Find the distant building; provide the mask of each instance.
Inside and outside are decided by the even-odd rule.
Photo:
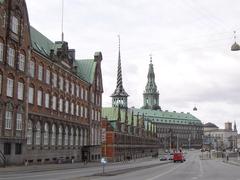
[[[147,156],[156,156],[158,152],[159,146],[158,141],[156,137],[156,128],[155,124],[150,121],[146,121],[144,115],[140,115],[134,116],[133,110],[128,108],[128,102],[127,98],[129,96],[123,87],[122,76],[121,60],[120,51],[120,44],[119,47],[118,63],[117,80],[117,85],[115,90],[113,94],[111,95],[112,99],[112,107],[104,107],[102,110],[102,115],[103,119],[102,124],[102,155],[106,157],[110,161],[122,161],[127,160],[134,159]]]
[[[180,148],[180,147],[185,148],[197,148],[201,147],[202,143],[203,127],[201,121],[189,113],[185,113],[181,112],[181,113],[165,111],[162,111],[159,105],[159,93],[155,81],[155,75],[153,66],[152,61],[152,57],[150,60],[148,75],[147,78],[147,84],[145,90],[143,94],[144,104],[141,109],[133,109],[135,117],[138,114],[143,114],[146,120],[151,121],[155,123],[157,127],[157,135],[160,140],[160,146],[165,149]]]
[[[240,149],[240,134],[238,134],[237,137],[237,148]]]
[[[219,129],[216,125],[212,123],[208,123],[204,125],[204,143],[206,146],[220,150],[229,149],[233,149],[237,148],[237,134],[238,134],[236,126],[236,122],[234,122],[234,128],[232,128],[232,123],[230,122],[226,122],[225,124],[225,128],[223,129]]]
[[[101,155],[101,141],[100,137],[101,127],[101,115],[102,93],[103,92],[102,81],[101,66],[102,56],[101,52],[96,52],[93,59],[80,60],[75,59],[75,49],[68,49],[68,42],[62,41],[53,42],[34,28],[30,26],[26,2],[23,0],[0,0],[0,164],[2,155],[6,158],[6,164],[22,164],[23,162],[36,163],[66,161],[73,159],[80,161],[84,159],[93,160],[99,160]]]

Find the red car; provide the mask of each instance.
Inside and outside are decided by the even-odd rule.
[[[186,160],[185,159],[182,153],[174,153],[173,158],[173,162],[177,162],[178,161],[182,162]]]

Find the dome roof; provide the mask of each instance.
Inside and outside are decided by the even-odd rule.
[[[240,45],[239,44],[235,42],[231,47],[231,51],[236,51],[240,50]]]
[[[219,127],[214,124],[209,122],[205,124],[204,123],[204,127],[214,128],[218,128]]]

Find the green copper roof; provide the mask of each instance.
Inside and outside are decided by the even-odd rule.
[[[140,114],[144,114],[145,118],[153,121],[159,123],[180,124],[202,124],[201,121],[189,113],[182,113],[163,111],[153,110],[143,109],[139,109],[133,108],[135,117],[138,113]]]
[[[107,108],[102,108],[102,117],[105,118],[106,118],[110,121],[116,121],[118,116],[118,108],[106,107]]]
[[[33,49],[42,54],[46,56],[49,56],[50,54],[50,50],[54,47],[54,43],[34,28],[32,26],[30,29],[31,39],[31,41]]]
[[[94,77],[96,66],[96,61],[95,63],[94,59],[89,59],[87,60],[78,60],[76,61],[77,69],[77,73],[79,77],[86,81],[90,83],[92,83],[94,79]]]
[[[116,107],[105,107],[107,108],[102,108],[102,116],[103,118],[107,117],[108,121],[117,121],[118,115],[118,108]],[[124,123],[125,121],[126,111],[123,109],[120,110],[121,122]],[[128,113],[127,115],[128,117],[127,121],[128,125],[131,125],[132,119],[132,114],[129,108],[127,112]],[[137,117],[134,117],[134,126],[136,126],[137,122]]]
[[[62,47],[62,44],[58,42],[55,42],[55,43],[50,40],[38,31],[33,27],[30,28],[31,40],[32,48],[36,51],[45,56],[49,57],[50,55],[50,51],[53,50],[56,54],[57,49]],[[94,79],[94,77],[96,66],[96,62],[93,60],[95,59],[87,59],[83,60],[77,60],[73,63],[75,67],[76,65],[77,67],[77,75],[82,79],[89,83],[92,83]],[[2,0],[0,0],[1,3]]]

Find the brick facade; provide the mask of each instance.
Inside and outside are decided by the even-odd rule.
[[[75,60],[75,50],[68,48],[68,42],[62,41],[53,43],[35,29],[29,25],[28,15],[25,1],[4,0],[0,5],[0,42],[3,46],[2,61],[0,56],[0,86],[1,90],[0,99],[0,150],[5,155],[8,164],[20,164],[27,161],[35,163],[63,161],[69,161],[72,159],[79,161],[87,158],[89,160],[96,160],[100,158],[101,154],[100,144],[101,122],[101,109],[103,88],[102,83],[101,66],[102,56],[100,52],[94,53],[94,59],[88,60]],[[91,74],[84,73],[82,69],[90,68]],[[11,91],[14,95],[9,95]]]

